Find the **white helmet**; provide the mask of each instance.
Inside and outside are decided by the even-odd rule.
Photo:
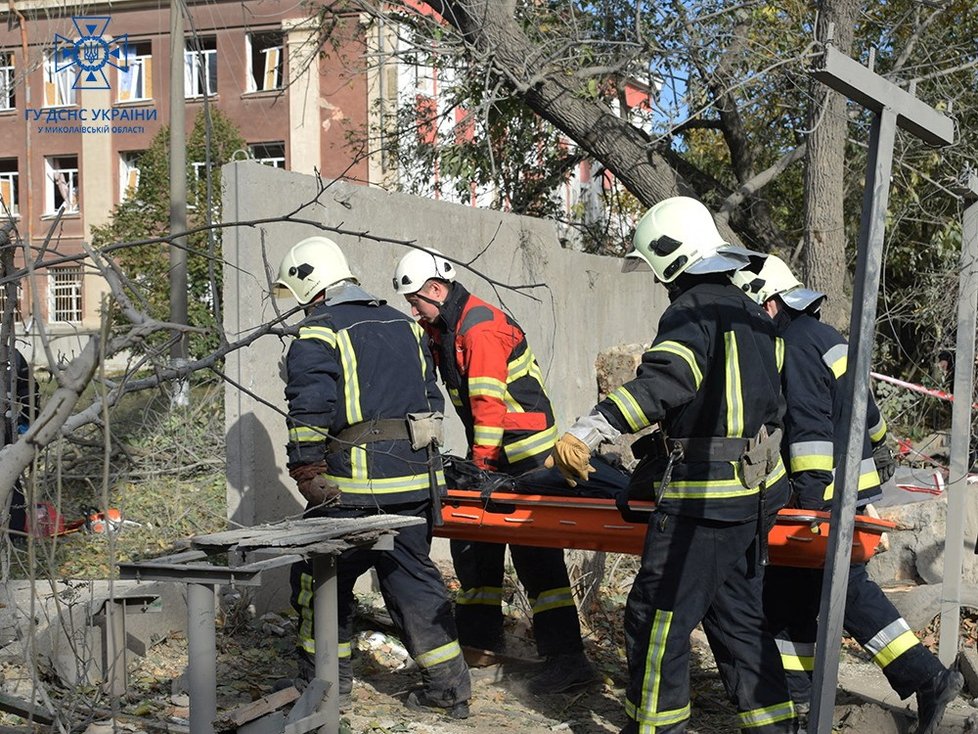
[[[733,284],[740,288],[753,300],[761,305],[775,296],[780,296],[785,305],[795,310],[804,311],[814,303],[825,298],[825,294],[805,288],[782,259],[775,255],[768,255],[763,261],[759,269],[746,268],[733,273],[730,278]]]
[[[301,241],[294,245],[280,263],[278,279],[274,282],[277,289],[286,289],[293,295],[300,305],[306,305],[319,293],[330,286],[345,280],[356,281],[349,268],[346,258],[336,243],[326,237],[312,236]]]
[[[749,263],[744,251],[731,245],[722,238],[708,209],[698,200],[688,197],[679,196],[663,200],[649,209],[638,222],[633,239],[633,250],[627,254],[623,270],[627,271],[639,269],[643,261],[648,264],[661,282],[668,283],[683,273],[702,274],[732,271]]]
[[[456,272],[454,265],[437,250],[430,249],[413,249],[402,257],[396,267],[393,282],[394,291],[401,295],[411,295],[420,290],[429,279],[438,279],[449,282],[454,281]]]

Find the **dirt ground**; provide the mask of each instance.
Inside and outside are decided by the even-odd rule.
[[[343,714],[342,732],[352,734],[383,734],[401,732],[439,734],[571,732],[575,734],[615,734],[624,724],[624,655],[616,635],[598,625],[586,627],[586,649],[603,680],[577,693],[538,697],[529,693],[525,687],[535,668],[534,652],[525,615],[513,608],[507,616],[507,657],[504,662],[471,669],[473,688],[470,718],[456,721],[440,714],[407,710],[402,701],[409,690],[419,684],[420,677],[374,599],[365,596],[355,643],[354,664],[355,681],[351,708]],[[292,650],[294,630],[292,619],[273,614],[243,622],[228,615],[219,636],[218,707],[227,709],[269,693],[276,680],[296,674]],[[841,665],[834,731],[864,734],[909,734],[914,728],[913,701],[899,702],[874,664],[847,648]],[[179,634],[162,639],[133,670],[134,689],[129,699],[157,722],[173,725],[172,732],[187,723],[187,697],[180,677],[186,661],[186,640]],[[718,734],[737,731],[733,710],[727,701],[704,637],[698,632],[693,637],[692,714],[688,734]],[[963,695],[950,707],[940,734],[978,730],[978,712]],[[609,610],[608,628],[614,627],[621,606]]]

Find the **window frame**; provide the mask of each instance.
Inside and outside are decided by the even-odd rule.
[[[77,154],[45,156],[45,207],[44,216],[53,216],[57,214],[59,208],[56,193],[61,195],[62,201],[71,201],[73,193],[73,205],[65,208],[64,215],[78,214],[80,210],[79,197],[80,172]],[[62,194],[55,177],[66,171],[69,175],[66,184],[68,188],[69,197],[67,198]],[[63,164],[69,159],[74,159],[74,168],[67,167]],[[61,162],[59,166],[55,166],[55,162]]]
[[[248,144],[248,148],[251,159],[261,164],[280,169],[286,170],[286,150],[284,141],[271,141],[259,143]],[[281,156],[275,155],[267,155],[271,146],[281,146]],[[266,153],[266,155],[259,156],[257,153],[260,148],[267,149],[260,152]]]
[[[118,200],[120,204],[132,198],[129,193],[132,188],[132,195],[137,194],[141,175],[141,170],[137,164],[139,159],[146,151],[119,151],[119,181]]]
[[[0,170],[0,219],[5,220],[8,216],[15,219],[20,217],[19,206],[19,161],[16,157],[7,159],[0,159],[4,164],[13,163],[13,170]],[[11,201],[7,201],[3,194],[5,190],[9,191]]]
[[[16,109],[16,89],[15,85],[16,75],[16,60],[14,51],[0,50],[0,111],[8,111]]]
[[[198,99],[206,96],[210,98],[218,95],[219,85],[217,61],[217,36],[201,36],[195,39],[188,39],[185,45],[184,56],[184,74],[185,88],[184,95],[186,99]],[[214,48],[192,48],[193,45],[201,46],[213,42]],[[208,71],[213,64],[213,89],[211,89],[212,76]],[[207,72],[202,78],[200,74],[202,68]],[[202,91],[202,83],[206,86],[206,90]]]
[[[125,104],[151,101],[153,97],[152,41],[137,41],[127,44],[127,51],[132,49],[133,53],[127,53],[127,71],[118,70],[118,87],[115,102]],[[140,96],[132,96],[124,98],[123,94],[132,91],[126,87],[127,81],[131,74],[136,80],[131,82],[129,86],[137,86],[140,91]],[[141,47],[144,51],[146,47],[150,47],[147,53],[139,53]]]
[[[83,308],[84,270],[80,265],[48,267],[48,319],[50,323],[61,323],[78,324],[83,320],[84,312]],[[59,278],[64,278],[65,274],[74,276],[70,282],[59,282]],[[59,303],[63,303],[66,298],[70,302],[67,308],[59,307]],[[66,316],[77,316],[77,318],[62,317],[62,313]],[[69,293],[62,293],[66,288]]]
[[[72,107],[77,105],[77,91],[74,87],[77,75],[70,65],[57,71],[57,64],[56,55],[52,52],[45,52],[42,67],[43,83],[43,108]],[[49,85],[54,97],[49,96]]]
[[[285,67],[284,63],[285,47],[285,33],[279,30],[252,31],[245,34],[246,56],[249,62],[247,67],[246,88],[246,93],[274,92],[285,88]],[[261,84],[256,74],[259,58],[263,59],[261,65]],[[273,86],[267,86],[268,78],[271,73],[274,77]],[[256,39],[271,42],[256,47]]]

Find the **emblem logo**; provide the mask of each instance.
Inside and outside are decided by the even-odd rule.
[[[107,65],[127,72],[127,34],[106,39],[105,34],[111,18],[107,16],[76,16],[72,20],[79,37],[74,40],[55,34],[55,49],[56,71],[77,67],[77,74],[73,85],[73,89],[110,89],[105,69]]]

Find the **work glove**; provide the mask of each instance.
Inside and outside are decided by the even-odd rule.
[[[591,473],[597,470],[590,464],[591,449],[582,440],[569,433],[564,433],[554,446],[552,453],[545,461],[545,468],[557,467],[562,476],[569,486],[573,487],[577,486],[577,480],[586,481]]]
[[[873,458],[876,470],[882,485],[893,477],[896,467],[896,462],[891,450],[883,440],[873,445]]]
[[[311,506],[326,507],[338,504],[341,498],[341,491],[338,486],[326,477],[327,466],[324,461],[311,464],[299,465],[291,468],[289,472],[291,477],[295,480],[300,493]]]

